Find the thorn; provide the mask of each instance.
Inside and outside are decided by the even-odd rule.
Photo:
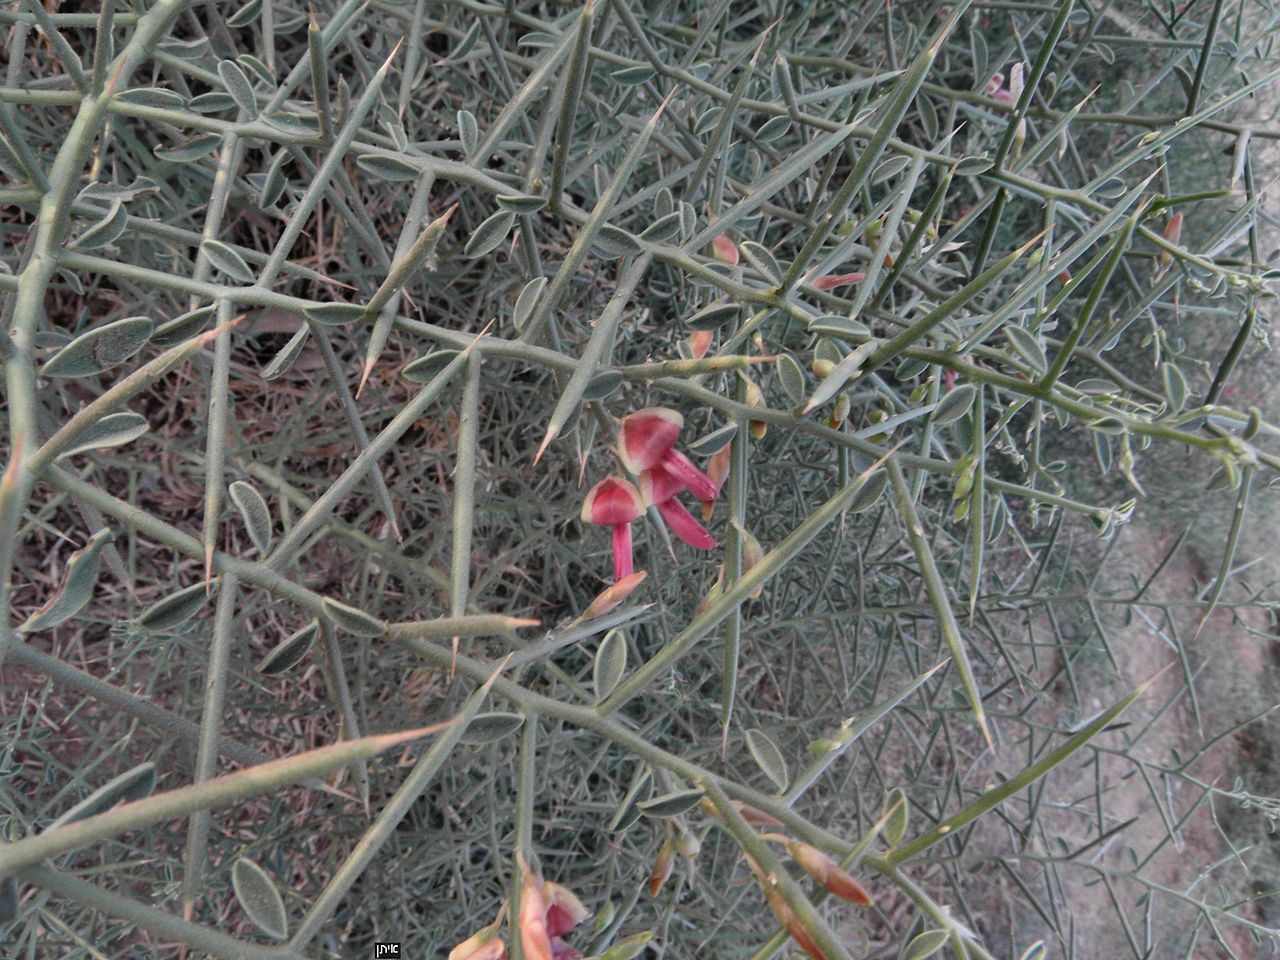
[[[446,210],[441,216],[436,219],[435,224],[439,224],[442,227],[447,224],[459,208],[460,202],[456,202]]]
[[[554,427],[550,427],[536,453],[533,461],[535,466],[539,463],[543,455],[547,448],[554,440],[559,433]]]
[[[380,68],[378,72],[384,74],[389,69],[392,62],[405,42],[405,38],[401,37],[384,63]]]
[[[359,384],[355,393],[355,399],[360,399],[362,392],[365,387],[369,377],[375,364],[374,360],[370,359],[365,362]]]

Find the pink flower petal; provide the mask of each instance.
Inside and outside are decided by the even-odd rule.
[[[712,479],[700,470],[685,455],[670,449],[662,459],[662,466],[664,470],[678,478],[693,494],[698,499],[704,501],[714,501],[718,495],[719,487]]]
[[[635,474],[652,467],[673,447],[683,426],[683,418],[677,411],[658,407],[643,409],[627,416],[621,420],[618,451],[619,456],[628,471]]]
[[[628,481],[619,477],[610,476],[596,484],[587,494],[584,500],[581,516],[584,522],[607,525],[630,522],[638,518],[644,512],[644,505],[638,490]]]
[[[633,570],[633,548],[632,535],[630,523],[621,523],[613,525],[612,542],[614,565],[614,582],[620,581],[632,574]]]
[[[718,544],[703,526],[687,510],[677,499],[672,498],[657,504],[658,510],[677,537],[695,549],[706,550],[714,549]]]

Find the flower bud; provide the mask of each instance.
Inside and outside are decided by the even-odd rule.
[[[654,861],[649,881],[649,889],[650,895],[656,897],[671,874],[674,864],[675,845],[669,835],[662,844]]]
[[[716,236],[712,242],[712,250],[714,259],[720,263],[732,266],[739,263],[739,250],[727,233],[723,233]]]
[[[638,571],[627,576],[608,587],[597,596],[583,613],[580,619],[585,620],[600,616],[614,609],[626,600],[640,585],[647,577],[647,571]]]
[[[796,840],[787,841],[788,852],[805,873],[835,895],[849,902],[862,906],[871,906],[873,902],[865,888],[827,855],[814,847]]]
[[[815,358],[812,362],[811,367],[812,371],[821,379],[825,379],[834,372],[836,365],[833,361],[823,358]]]

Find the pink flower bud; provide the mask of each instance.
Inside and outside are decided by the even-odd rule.
[[[739,251],[734,243],[725,232],[716,236],[712,241],[713,257],[720,263],[732,266],[739,263]]]
[[[689,341],[690,348],[692,355],[695,359],[701,359],[707,355],[714,338],[714,332],[709,330],[696,330],[691,335]]]
[[[813,285],[817,290],[827,291],[840,286],[861,282],[865,278],[865,274],[861,272],[850,272],[852,273],[828,275],[821,277],[813,281]]]

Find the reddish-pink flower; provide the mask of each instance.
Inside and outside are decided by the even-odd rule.
[[[581,516],[584,522],[611,526],[615,581],[620,581],[633,574],[633,557],[632,536],[630,524],[644,513],[643,500],[633,484],[623,478],[610,476],[599,482],[589,491],[584,499]]]
[[[717,485],[685,456],[673,448],[683,426],[683,417],[676,411],[660,407],[643,409],[627,416],[621,421],[618,451],[619,457],[628,471],[637,476],[660,465],[667,472],[677,477],[701,500],[714,500],[718,492]]]

